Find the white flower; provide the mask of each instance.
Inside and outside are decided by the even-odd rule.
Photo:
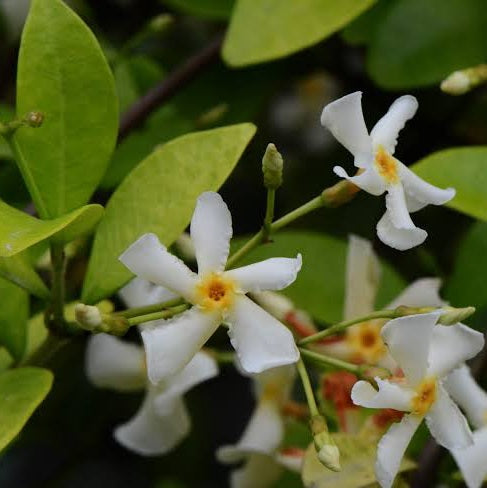
[[[229,336],[244,369],[250,373],[259,373],[266,369],[293,363],[298,360],[299,353],[291,333],[286,327],[246,296],[248,292],[283,289],[294,281],[301,266],[301,255],[295,259],[275,258],[228,271],[224,271],[229,251],[229,244],[232,233],[231,214],[218,193],[205,192],[198,199],[191,223],[191,237],[194,244],[198,266],[198,274],[194,273],[181,261],[167,251],[154,234],[144,234],[119,257],[123,264],[139,277],[169,289],[194,305],[191,309],[170,320],[155,321],[143,327],[142,336],[146,352],[149,379],[154,383],[181,370],[205,343],[223,321],[229,324]]]
[[[217,452],[218,459],[223,463],[237,463],[245,460],[244,466],[232,472],[231,479],[231,488],[265,488],[272,485],[281,475],[283,466],[294,471],[300,471],[302,459],[302,453],[297,451],[295,456],[293,452],[279,450],[284,437],[284,419],[282,411],[285,402],[289,399],[295,376],[295,368],[290,366],[284,366],[268,370],[254,376],[255,394],[257,402],[256,407],[242,436],[236,445],[221,447]]]
[[[139,307],[161,303],[178,298],[178,295],[163,287],[154,284],[146,280],[136,277],[121,289],[118,291],[119,295],[126,305],[128,307]]]
[[[145,397],[139,410],[131,420],[115,429],[114,436],[121,445],[141,455],[151,456],[164,454],[174,448],[190,431],[190,420],[183,399],[185,393],[198,384],[217,375],[219,370],[214,359],[206,353],[200,351],[182,371],[155,386],[147,380],[143,348],[106,334],[98,334],[89,339],[86,355],[86,373],[91,382],[98,387],[128,392],[146,389]]]
[[[486,461],[487,443],[487,394],[475,381],[466,365],[463,365],[451,373],[448,377],[445,383],[446,388],[452,397],[465,412],[468,419],[477,430],[473,434],[473,445],[463,449],[456,449],[452,450],[452,454],[463,475],[468,488],[480,488],[484,480],[487,476],[487,465]]]
[[[443,381],[448,374],[466,360],[478,353],[484,345],[484,339],[482,334],[461,324],[450,326],[436,325],[441,312],[436,311],[431,313],[403,317],[392,320],[383,327],[381,334],[392,356],[404,373],[404,378],[389,381],[376,378],[378,392],[369,382],[359,381],[354,385],[351,395],[355,404],[370,408],[390,408],[407,413],[399,423],[394,424],[382,438],[378,446],[376,468],[376,477],[383,488],[389,488],[397,474],[402,457],[414,433],[424,418],[431,433],[438,443],[450,450],[464,448],[472,444],[472,435],[465,418],[444,387]]]
[[[333,102],[324,108],[321,118],[321,123],[330,130],[337,140],[353,154],[355,166],[362,170],[361,174],[350,177],[342,167],[337,166],[333,169],[337,175],[347,179],[365,191],[377,196],[386,192],[386,212],[377,225],[377,236],[386,244],[398,250],[407,250],[420,244],[427,238],[427,232],[415,226],[409,214],[421,209],[429,204],[440,205],[454,198],[455,192],[452,188],[444,190],[425,182],[393,156],[399,132],[408,120],[414,116],[418,106],[416,99],[409,95],[398,98],[391,106],[388,111],[377,123],[369,135],[364,120],[361,104],[361,92],[355,92]]]

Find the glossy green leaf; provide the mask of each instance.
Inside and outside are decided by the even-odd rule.
[[[375,0],[305,0],[293,1],[271,0],[237,0],[223,47],[223,58],[230,66],[243,66],[272,60],[283,57],[308,47],[324,39],[341,28],[372,5]]]
[[[162,0],[163,3],[189,14],[208,19],[219,19],[223,20],[230,17],[235,0]]]
[[[487,13],[484,0],[398,0],[391,7],[378,26],[370,46],[367,63],[369,73],[378,84],[386,88],[401,89],[437,83],[453,71],[486,61],[487,47],[484,41],[487,27]]]
[[[189,134],[173,140],[157,149],[133,170],[115,192],[108,203],[104,217],[97,231],[83,291],[83,301],[93,303],[113,293],[131,278],[131,274],[118,260],[118,256],[133,242],[144,233],[151,232],[158,234],[164,244],[169,245],[177,238],[189,223],[197,196],[205,190],[217,190],[229,175],[255,132],[255,127],[251,124],[241,124]]]
[[[91,231],[103,214],[103,207],[96,204],[88,205],[56,219],[48,220],[41,220],[31,216],[0,201],[0,257],[10,257],[37,243],[49,238],[60,243],[68,242],[79,236]]]
[[[487,220],[487,146],[446,149],[432,154],[416,163],[412,168],[416,173],[430,183],[442,188],[454,187],[457,193],[454,199],[446,204],[450,207],[478,219]]]
[[[52,373],[45,369],[29,367],[11,370],[5,372],[0,375],[0,403],[2,407],[0,410],[0,450],[6,447],[17,435],[22,429],[35,410],[44,399],[50,390],[53,382],[53,377]]]
[[[17,89],[17,112],[20,117],[33,110],[43,112],[45,119],[41,127],[36,129],[24,128],[16,133],[14,139],[17,155],[17,161],[41,217],[58,217],[83,205],[88,201],[104,174],[116,141],[118,126],[118,112],[114,81],[107,63],[95,37],[81,19],[60,0],[33,0],[30,12],[23,33],[19,58]]]
[[[28,294],[22,289],[6,280],[0,278],[0,295],[2,298],[2,305],[0,308],[0,345],[7,349],[14,359],[19,360],[22,358],[26,346],[27,328],[27,324],[29,309],[29,305]]]
[[[300,253],[303,257],[303,265],[296,281],[282,292],[291,298],[299,308],[305,309],[315,317],[326,322],[336,322],[342,319],[344,296],[347,242],[322,234],[306,231],[282,231],[273,236],[274,243],[260,246],[249,254],[241,264],[246,264],[273,257],[293,257]],[[382,269],[383,273],[377,300],[377,307],[384,306],[396,296],[405,286],[403,281],[388,265],[383,264]],[[235,243],[235,249],[247,240],[238,238]]]

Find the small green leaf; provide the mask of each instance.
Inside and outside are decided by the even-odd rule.
[[[31,216],[0,201],[0,257],[10,257],[37,243],[49,238],[60,243],[66,243],[81,235],[91,231],[103,214],[103,207],[96,204],[85,206],[61,217],[51,220],[41,220]]]
[[[163,0],[164,3],[189,14],[197,16],[206,19],[226,20],[230,17],[235,0]]]
[[[347,243],[332,237],[317,233],[306,231],[282,231],[273,236],[274,243],[260,246],[249,254],[242,263],[238,263],[237,266],[254,262],[273,257],[294,257],[300,252],[303,257],[303,265],[296,281],[282,292],[291,298],[299,308],[304,309],[318,319],[331,323],[342,320],[343,312]],[[383,274],[377,300],[379,306],[383,306],[393,299],[405,286],[403,280],[387,265],[383,263],[382,270]],[[236,249],[248,239],[240,238],[233,243]]]
[[[428,182],[441,188],[454,187],[457,193],[454,199],[447,203],[449,207],[479,219],[487,220],[487,146],[468,147],[448,149],[436,152],[417,162],[412,168],[419,176]]]
[[[305,0],[293,1],[271,0],[237,0],[223,47],[223,58],[229,65],[238,67],[272,60],[283,57],[308,47],[324,39],[341,28],[372,5],[375,0]]]
[[[29,367],[11,370],[5,372],[0,375],[0,405],[2,406],[0,410],[0,449],[4,449],[17,435],[22,429],[35,410],[44,399],[51,388],[53,380],[53,374],[45,369]]]
[[[155,232],[165,245],[170,245],[183,231],[190,221],[196,199],[202,191],[218,189],[229,175],[255,132],[255,127],[251,124],[240,124],[221,128],[189,134],[173,140],[157,149],[133,170],[114,193],[107,205],[105,215],[97,231],[83,291],[83,302],[92,303],[110,295],[127,282],[132,275],[118,260],[118,256],[133,242],[145,232]]]
[[[2,298],[2,305],[0,308],[0,344],[7,349],[14,359],[20,360],[24,353],[26,345],[27,329],[27,323],[29,311],[29,305],[28,294],[23,290],[17,286],[5,280],[0,278],[0,295]]]
[[[34,109],[44,114],[44,122],[39,129],[24,128],[18,131],[13,140],[17,161],[41,218],[58,217],[83,205],[88,201],[104,174],[116,141],[118,126],[118,115],[117,100],[113,78],[107,63],[95,37],[81,19],[60,0],[33,0],[22,38],[19,60],[17,87],[17,115],[22,116]]]

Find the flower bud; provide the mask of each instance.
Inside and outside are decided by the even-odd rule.
[[[85,329],[90,331],[94,331],[99,328],[102,324],[102,317],[99,309],[95,306],[91,306],[80,303],[75,305],[75,318],[78,323]]]
[[[149,25],[150,32],[151,31],[158,34],[163,33],[168,27],[172,25],[174,21],[174,17],[169,14],[162,14],[157,16],[150,20]]]
[[[264,186],[269,189],[276,189],[281,186],[283,179],[283,159],[281,155],[274,144],[270,143],[267,147],[262,160],[262,168],[264,180]]]
[[[480,65],[465,69],[456,71],[451,74],[441,83],[440,87],[443,92],[453,95],[461,95],[466,93],[482,83],[487,82],[487,64],[480,64]]]
[[[337,472],[341,470],[340,463],[340,454],[338,448],[329,433],[326,421],[323,416],[318,415],[311,418],[310,425],[313,436],[314,443],[318,458],[323,465],[329,469]]]
[[[438,323],[445,325],[453,325],[463,321],[464,320],[474,314],[476,310],[475,307],[456,308],[447,306],[443,308],[444,312],[439,318]]]

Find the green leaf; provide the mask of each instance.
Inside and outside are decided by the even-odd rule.
[[[455,70],[484,62],[487,55],[487,47],[484,41],[487,27],[487,13],[483,0],[406,0],[399,0],[393,4],[378,26],[371,44],[367,62],[369,74],[381,86],[392,89],[401,89],[437,83]]]
[[[238,67],[268,61],[286,56],[317,43],[337,31],[373,4],[375,0],[305,0],[293,1],[271,0],[237,0],[223,47],[223,58],[229,65]]]
[[[189,14],[201,17],[207,19],[211,19],[224,20],[230,17],[235,0],[163,0],[164,3]]]
[[[238,266],[273,257],[293,257],[300,253],[303,257],[303,265],[296,281],[282,292],[291,298],[299,308],[304,309],[318,319],[331,323],[342,320],[343,313],[347,243],[327,235],[306,231],[282,231],[273,236],[274,242],[268,245],[262,245],[250,253]],[[403,281],[388,265],[383,264],[382,268],[383,274],[377,300],[379,306],[383,306],[394,298],[405,286]],[[244,243],[247,239],[241,238],[234,241],[235,248]]]
[[[133,170],[114,193],[107,205],[105,215],[97,231],[83,291],[83,302],[92,303],[110,295],[127,282],[132,275],[118,260],[118,256],[133,242],[145,232],[155,232],[165,245],[170,245],[183,231],[190,221],[196,199],[202,191],[218,189],[229,175],[255,132],[255,127],[251,124],[240,124],[221,128],[189,134],[173,140],[157,149]]]
[[[0,295],[2,298],[2,307],[0,307],[0,344],[7,349],[14,359],[19,360],[22,358],[26,345],[27,331],[26,333],[29,308],[29,302],[27,293],[17,286],[5,280],[0,278]]]
[[[478,219],[487,220],[487,146],[468,147],[448,149],[436,152],[417,162],[412,168],[417,174],[428,182],[441,188],[454,187],[457,191],[455,198],[445,205]]]
[[[10,257],[45,239],[50,239],[59,243],[66,243],[81,235],[91,231],[103,214],[103,207],[96,204],[85,206],[61,217],[51,220],[41,220],[31,216],[0,201],[0,257]]]
[[[53,380],[53,374],[45,369],[29,367],[11,370],[5,372],[0,375],[0,403],[2,407],[0,410],[0,450],[6,447],[17,435],[22,429],[35,410],[44,399],[51,388]]]
[[[23,128],[15,134],[13,142],[19,166],[41,217],[58,217],[83,205],[89,200],[104,174],[116,141],[118,126],[118,115],[117,100],[113,78],[107,63],[95,37],[81,19],[60,0],[33,0],[30,12],[23,33],[19,58],[17,89],[17,115],[22,116],[34,109],[44,114],[44,123],[39,129]]]

